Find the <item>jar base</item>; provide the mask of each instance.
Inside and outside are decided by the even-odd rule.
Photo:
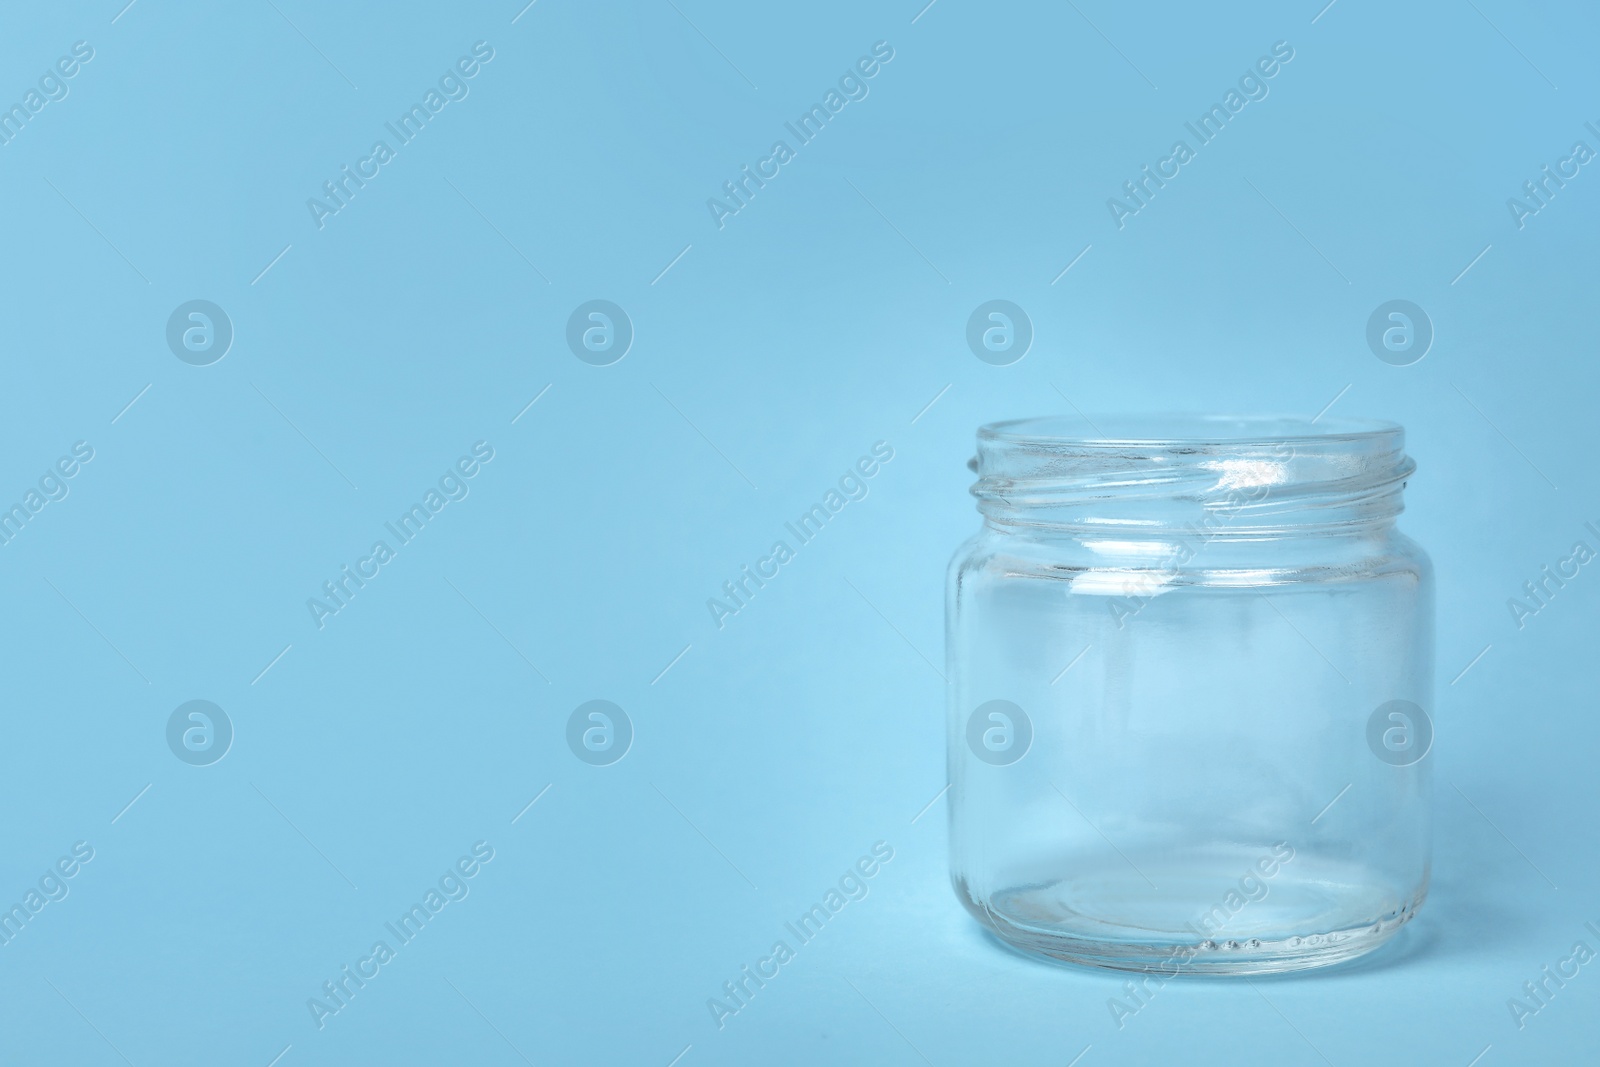
[[[1331,882],[1324,877],[1295,881],[1277,878],[1269,894],[1257,901],[1237,896],[1244,903],[1220,922],[1162,922],[1156,908],[1170,913],[1172,900],[1212,898],[1183,893],[1182,879],[1167,872],[1156,876],[1165,893],[1138,877],[1136,886],[1119,871],[1112,874],[1015,887],[980,900],[957,880],[956,891],[971,913],[1005,943],[1023,953],[1083,965],[1126,971],[1158,973],[1165,979],[1182,974],[1242,976],[1288,972],[1334,965],[1370,953],[1390,940],[1415,914],[1426,895],[1425,885],[1403,902],[1368,883]],[[1221,903],[1209,913],[1213,921],[1229,909]]]

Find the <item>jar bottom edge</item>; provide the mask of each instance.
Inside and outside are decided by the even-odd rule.
[[[1101,928],[1091,933],[1060,922],[1047,925],[1022,921],[989,903],[979,900],[958,882],[957,893],[969,912],[1007,947],[1029,956],[1091,967],[1143,973],[1162,982],[1186,975],[1263,975],[1327,967],[1366,955],[1385,945],[1413,918],[1428,893],[1425,885],[1403,904],[1366,918],[1326,928],[1268,934],[1263,931],[1231,936],[1225,931],[1209,936],[1204,931],[1166,932],[1128,930],[1125,935],[1112,934]]]

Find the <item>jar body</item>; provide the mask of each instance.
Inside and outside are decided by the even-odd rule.
[[[1429,879],[1433,591],[1427,555],[1389,522],[1257,536],[1199,538],[1155,530],[1128,537],[991,521],[955,555],[947,579],[951,876],[958,898],[981,923],[1017,948],[1075,962],[1164,973],[1265,973],[1334,963],[1377,948],[1415,913]]]

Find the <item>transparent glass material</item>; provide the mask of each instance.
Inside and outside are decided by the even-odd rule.
[[[1433,601],[1431,565],[1422,549],[1395,529],[1403,487],[1413,471],[1400,426],[1378,422],[1179,417],[1095,419],[1094,429],[1052,418],[990,424],[979,431],[974,490],[984,526],[951,561],[947,593],[951,881],[966,909],[1003,940],[1024,951],[1080,963],[1161,973],[1266,973],[1332,964],[1378,948],[1415,914],[1429,886]]]

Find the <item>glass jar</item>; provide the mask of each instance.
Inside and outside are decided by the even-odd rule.
[[[1414,463],[1405,455],[1403,428],[1380,422],[1172,416],[1097,419],[1092,436],[1055,417],[998,423],[980,429],[973,490],[985,523],[951,561],[947,591],[951,876],[958,898],[979,921],[1015,948],[1074,962],[1157,973],[1266,973],[1332,964],[1378,948],[1415,914],[1429,885],[1433,581],[1428,556],[1394,526]]]

